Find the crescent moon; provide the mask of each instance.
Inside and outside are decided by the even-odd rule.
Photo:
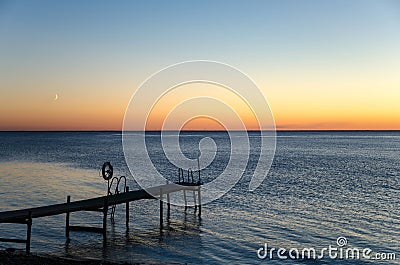
[[[56,94],[54,99],[55,101],[58,100],[59,96],[58,98],[58,94]]]

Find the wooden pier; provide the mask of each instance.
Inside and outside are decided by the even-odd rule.
[[[26,253],[30,254],[31,232],[32,222],[34,218],[64,214],[66,214],[66,225],[65,234],[68,239],[71,231],[86,231],[102,233],[104,241],[106,239],[107,223],[107,215],[109,207],[120,204],[125,204],[126,210],[126,226],[129,227],[129,202],[146,199],[160,199],[160,226],[162,229],[163,221],[163,199],[165,195],[167,199],[168,215],[170,211],[170,194],[176,192],[183,191],[186,200],[186,191],[192,191],[194,196],[197,191],[198,200],[194,204],[199,207],[198,215],[201,216],[201,206],[200,179],[196,184],[192,181],[181,181],[180,178],[178,183],[172,183],[141,190],[130,191],[127,186],[125,192],[111,195],[76,201],[72,201],[69,195],[65,203],[12,211],[0,212],[0,223],[8,223],[23,224],[27,225],[27,230],[26,239],[20,239],[0,238],[0,242],[26,243]],[[98,211],[103,213],[103,227],[74,226],[70,225],[70,213],[78,211]],[[185,210],[187,205],[185,202]]]

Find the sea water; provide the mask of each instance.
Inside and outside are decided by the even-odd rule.
[[[277,248],[287,249],[286,258],[290,249],[314,248],[318,252],[323,248],[338,247],[337,239],[342,236],[348,241],[344,247],[371,249],[373,253],[395,253],[397,260],[383,260],[381,264],[400,264],[400,131],[306,131],[301,132],[278,132],[276,152],[271,170],[261,186],[254,191],[248,191],[248,185],[258,160],[260,140],[260,132],[248,132],[251,146],[249,161],[242,177],[232,190],[222,197],[213,202],[203,206],[201,220],[193,208],[171,207],[171,215],[160,231],[159,224],[159,203],[155,200],[134,201],[130,205],[130,228],[126,231],[124,205],[117,206],[114,224],[108,222],[107,241],[103,243],[102,235],[85,232],[71,232],[71,241],[65,239],[65,215],[33,219],[31,252],[74,258],[90,258],[124,262],[234,264],[279,264],[283,262],[291,264],[355,264],[376,263],[376,260],[331,258],[327,255],[321,259],[282,259],[277,256]],[[0,132],[0,211],[5,211],[65,202],[68,195],[74,200],[106,195],[107,184],[98,173],[104,161],[113,163],[115,176],[126,176],[131,190],[139,189],[126,164],[123,152],[120,132]],[[202,173],[203,182],[211,181],[224,171],[229,160],[231,147],[228,132],[198,132],[181,132],[180,141],[182,152],[188,157],[194,159],[199,156],[199,141],[206,136],[215,140],[217,148],[215,159]],[[162,149],[159,132],[149,132],[146,138],[149,154],[158,171],[172,181],[177,181],[178,169],[169,162]],[[71,225],[88,225],[101,227],[102,221],[101,213],[91,212],[71,213]],[[26,225],[14,224],[0,224],[0,237],[25,238]],[[263,254],[266,246],[276,249],[272,256],[261,260],[258,254]],[[24,244],[0,243],[0,248],[24,248]]]

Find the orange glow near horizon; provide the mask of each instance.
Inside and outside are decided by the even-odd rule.
[[[194,84],[188,84],[174,88],[162,97],[154,106],[147,120],[146,130],[177,130],[181,129],[188,130],[225,130],[220,124],[221,123],[230,130],[239,130],[243,128],[247,130],[259,130],[258,122],[250,107],[237,95],[225,88],[214,84],[196,83]],[[170,124],[165,124],[168,115],[174,115]],[[197,116],[204,116],[205,113],[209,113],[210,118],[200,117],[202,118],[190,119]]]
[[[226,130],[224,126],[220,123],[210,118],[206,117],[197,117],[185,123],[181,130],[188,131],[200,131],[211,130],[207,128],[212,128],[212,130],[219,131],[224,131]]]
[[[286,80],[273,79],[264,86],[263,92],[268,100],[274,116],[277,130],[400,130],[400,110],[397,106],[400,98],[400,90],[396,90],[395,82],[386,84],[390,92],[383,93],[369,85],[367,94],[364,87],[347,87],[332,94],[318,89],[323,85],[314,80],[314,84],[300,85],[301,89],[295,90],[289,96],[286,92],[289,85]],[[107,93],[108,84],[101,84],[95,83],[91,85],[106,92],[83,96],[78,91],[59,93],[59,97],[56,101],[53,93],[48,92],[43,96],[39,96],[34,93],[22,96],[12,91],[4,96],[0,109],[0,130],[4,131],[23,130],[53,130],[57,131],[66,130],[122,130],[122,124],[126,107],[133,92],[131,86],[123,84],[118,84],[120,93]],[[228,102],[241,118],[248,130],[258,130],[258,125],[256,119],[247,105],[235,94],[215,85],[205,84],[194,84],[189,87],[185,85],[170,92],[159,101],[150,114],[146,128],[150,130],[161,130],[163,122],[169,111],[187,98],[211,96]],[[184,130],[221,130],[221,126],[205,118],[192,121],[183,127]],[[194,104],[190,110],[201,114],[203,108],[208,107]],[[179,130],[182,126],[181,121],[177,121],[175,126],[164,129]],[[223,115],[225,111],[217,106],[213,106],[213,112]],[[337,84],[332,83],[327,91],[332,91]],[[181,109],[184,113],[189,110]],[[241,128],[238,124],[235,128]]]
[[[0,106],[1,113],[0,118],[0,130],[7,131],[28,131],[53,130],[57,131],[68,130],[121,130],[125,107],[128,103],[129,98],[112,107],[103,108],[93,104],[86,104],[82,103],[70,104],[60,96],[59,102],[50,101],[46,104],[26,104],[19,106],[8,107],[6,103]],[[288,102],[284,104],[272,97],[269,103],[274,115],[277,130],[400,130],[400,115],[399,110],[389,106],[385,108],[372,108],[368,106],[351,109],[351,106],[344,106],[339,110],[331,109],[328,103],[325,107],[322,102],[315,102],[295,103]],[[146,129],[151,130],[161,130],[163,121],[171,107],[175,106],[180,97],[169,97],[163,100],[154,108],[149,117]],[[223,129],[217,122],[204,118],[200,118],[186,124],[182,130],[219,130]],[[254,116],[245,106],[233,100],[233,104],[245,123],[248,130],[257,130],[258,126]],[[177,130],[181,129],[181,124],[177,122],[176,127],[164,129]]]
[[[26,118],[22,117],[17,120],[10,120],[2,119],[1,131],[93,131],[108,131],[118,131],[122,130],[122,126],[123,114],[114,116],[106,114],[100,117],[92,115],[85,115],[80,117],[71,117],[71,120],[61,119],[49,119],[43,120],[43,117],[33,118]],[[400,130],[398,123],[394,124],[391,118],[382,119],[380,118],[372,121],[368,118],[360,119],[360,117],[350,117],[343,119],[326,119],[322,122],[316,117],[302,119],[297,117],[293,118],[279,117],[275,116],[276,126],[276,130]],[[183,130],[224,130],[219,124],[206,118],[198,118],[194,124],[192,120],[181,129]],[[147,127],[147,130],[160,130],[161,126],[159,122]],[[257,126],[247,126],[247,130],[257,130]],[[168,128],[172,130],[179,130],[178,126],[177,128]]]

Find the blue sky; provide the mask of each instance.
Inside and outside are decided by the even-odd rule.
[[[366,84],[381,84],[383,80],[393,80],[390,84],[382,85],[393,98],[399,96],[392,91],[399,83],[398,73],[400,69],[400,2],[383,0],[323,1],[41,1],[0,1],[0,85],[2,90],[7,92],[7,98],[17,104],[21,95],[41,94],[45,95],[69,91],[76,96],[81,91],[83,96],[97,92],[92,80],[116,86],[117,93],[128,93],[128,88],[120,84],[129,83],[129,87],[134,87],[151,74],[168,65],[188,60],[205,59],[224,62],[237,67],[251,76],[274,101],[277,109],[284,109],[284,94],[289,95],[296,89],[303,89],[309,83],[329,80],[329,84],[320,86],[329,93],[336,90],[330,84],[352,82],[367,75]],[[369,80],[371,73],[375,74],[375,80]],[[305,90],[309,97],[314,92]],[[362,88],[358,87],[354,93],[359,93]],[[288,80],[292,80],[293,84],[287,84]]]
[[[0,5],[0,27],[2,38],[2,46],[6,48],[9,56],[40,57],[46,60],[58,55],[60,61],[72,58],[98,56],[145,60],[149,63],[161,64],[188,59],[210,57],[234,63],[261,64],[268,60],[288,60],[292,56],[305,56],[311,59],[324,55],[323,60],[334,60],[334,57],[355,53],[382,52],[400,43],[398,31],[400,15],[400,1],[372,1],[368,0],[350,1],[114,1],[20,1],[2,1]]]

